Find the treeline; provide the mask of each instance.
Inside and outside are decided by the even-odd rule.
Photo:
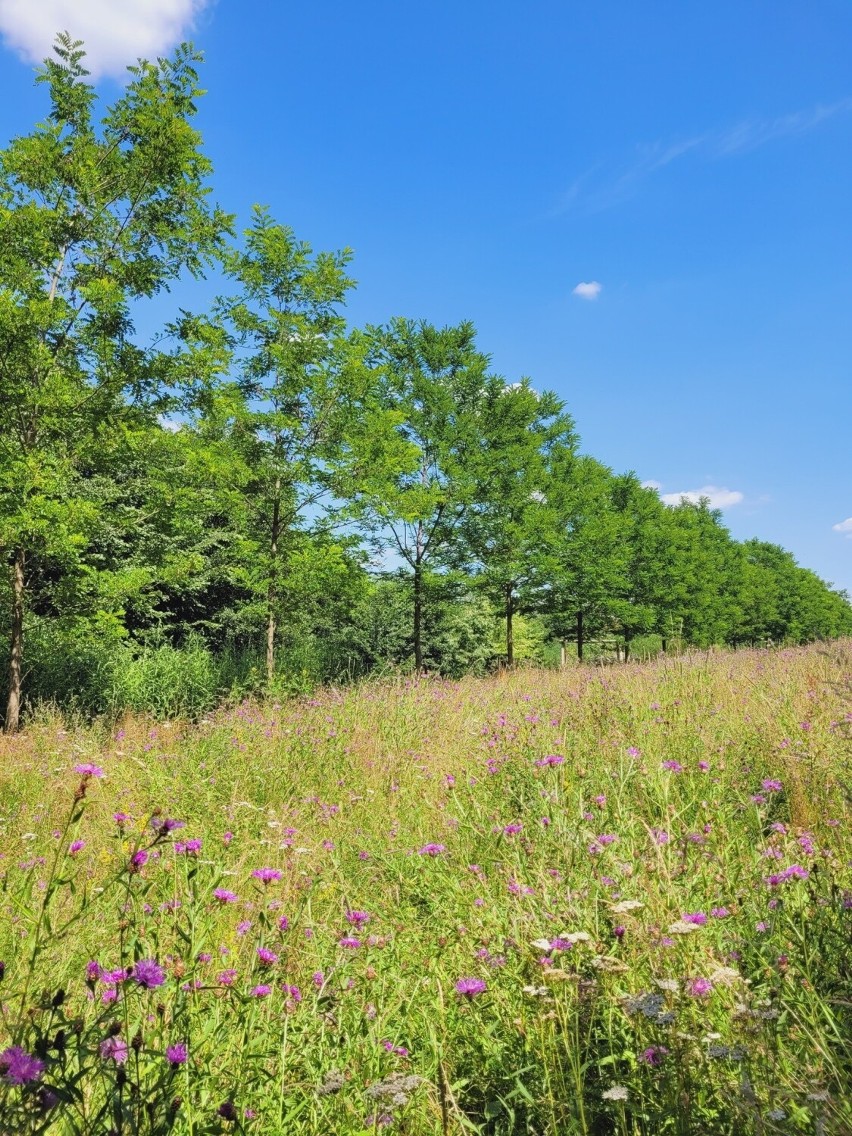
[[[75,702],[87,711],[124,706],[200,708],[222,692],[342,679],[392,665],[459,673],[570,641],[580,659],[590,641],[618,640],[626,656],[640,636],[695,645],[797,642],[852,633],[852,609],[846,599],[774,544],[734,541],[706,502],[666,508],[654,491],[580,453],[574,423],[558,396],[495,374],[469,323],[439,329],[425,322],[395,319],[382,326],[352,329],[344,317],[350,253],[317,253],[259,207],[239,239],[235,219],[209,202],[210,166],[192,123],[198,91],[193,51],[133,69],[125,91],[98,123],[79,45],[62,36],[39,76],[51,95],[50,117],[0,154],[0,551],[7,565],[1,617],[10,647],[6,681],[6,729],[18,728],[23,697]],[[221,294],[202,311],[176,311],[147,347],[133,333],[143,303],[179,279],[213,270]]]

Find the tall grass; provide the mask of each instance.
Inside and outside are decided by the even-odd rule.
[[[849,759],[852,724],[852,643],[825,648],[704,655],[607,670],[528,671],[489,680],[402,680],[219,711],[193,724],[141,718],[76,727],[44,715],[22,739],[0,742],[0,833],[2,837],[0,1132],[102,1133],[437,1133],[549,1134],[850,1133],[852,914]]]

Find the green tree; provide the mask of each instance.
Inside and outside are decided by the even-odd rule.
[[[356,511],[369,530],[375,547],[402,560],[410,568],[413,590],[413,652],[415,669],[424,668],[424,604],[427,570],[454,558],[450,554],[461,540],[460,523],[477,499],[483,452],[493,447],[493,429],[488,415],[504,392],[504,380],[489,373],[489,357],[476,348],[474,326],[469,322],[439,329],[427,323],[396,319],[388,327],[371,329],[373,362],[382,374],[382,404],[397,420],[396,433],[399,448],[355,497]]]
[[[58,37],[55,59],[46,61],[37,78],[48,87],[51,107],[47,120],[26,136],[15,139],[0,155],[0,547],[11,568],[11,628],[5,729],[13,732],[19,726],[28,557],[39,549],[70,563],[78,559],[92,507],[71,492],[80,454],[91,441],[120,429],[133,404],[153,412],[167,404],[172,375],[167,354],[138,345],[133,338],[133,304],[158,293],[186,271],[197,275],[217,252],[231,221],[207,202],[210,162],[202,155],[200,134],[191,126],[198,94],[195,53],[185,44],[170,59],[131,67],[128,85],[98,124],[95,119],[95,90],[86,82],[81,45],[65,35]]]

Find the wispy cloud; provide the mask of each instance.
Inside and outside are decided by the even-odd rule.
[[[677,506],[684,500],[697,504],[704,498],[708,501],[710,508],[717,509],[723,509],[739,504],[745,499],[742,492],[712,485],[707,485],[697,489],[661,494],[660,498],[663,503],[670,506]]]
[[[66,30],[76,39],[83,40],[87,54],[86,65],[94,77],[110,75],[123,79],[126,67],[140,57],[154,58],[168,51],[178,43],[192,27],[194,20],[209,0],[0,0],[0,32],[6,44],[29,61],[38,62],[49,54],[57,31]]]
[[[577,178],[563,195],[553,212],[558,215],[578,207],[593,212],[609,208],[629,198],[643,181],[657,172],[689,155],[706,162],[718,161],[755,150],[774,141],[803,135],[815,129],[828,119],[852,112],[852,96],[835,102],[768,119],[747,119],[726,128],[696,134],[691,137],[640,144],[636,148],[631,160],[621,165],[611,164],[608,168],[600,162]]]
[[[833,531],[844,534],[849,538],[852,538],[852,517],[850,517],[832,526]]]
[[[596,281],[578,283],[572,291],[572,294],[584,300],[593,301],[597,299],[602,290],[602,284]]]

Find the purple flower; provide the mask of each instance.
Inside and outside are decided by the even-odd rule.
[[[253,987],[249,992],[251,996],[260,998],[268,996],[272,991],[272,987],[265,984],[261,984]]]
[[[597,836],[597,842],[601,845],[605,846],[617,842],[620,838],[614,834],[602,834]]]
[[[488,986],[485,981],[481,979],[473,977],[463,977],[456,981],[455,986],[456,992],[464,997],[471,998],[486,991]]]
[[[128,1047],[126,1042],[121,1038],[117,1036],[107,1038],[100,1043],[99,1050],[99,1054],[103,1060],[111,1060],[117,1065],[122,1065],[126,1063],[128,1055]]]
[[[560,765],[564,762],[564,756],[557,754],[550,754],[535,761],[535,767],[557,766]]]
[[[344,936],[339,941],[338,945],[345,949],[356,949],[360,948],[361,944],[360,940],[351,936]]]
[[[446,851],[445,845],[438,843],[430,842],[421,847],[418,851],[420,855],[427,855],[433,857],[440,855]]]
[[[133,968],[131,976],[139,985],[147,989],[151,989],[163,985],[165,981],[165,973],[154,959],[144,959],[138,961]]]
[[[641,756],[641,752],[636,746],[628,747],[627,752],[628,756],[635,757]]]
[[[123,812],[117,812],[113,814],[113,819],[115,823],[121,826],[127,823],[131,818],[129,815]]]
[[[214,898],[223,904],[232,903],[238,901],[238,896],[228,889],[222,888],[216,888],[213,892]]]
[[[600,808],[604,808],[606,806],[607,800],[606,796],[603,794],[598,794],[594,799],[595,804]]]
[[[695,997],[705,997],[709,996],[713,989],[713,983],[708,979],[699,977],[690,981],[687,986],[687,991],[690,996]]]
[[[194,838],[183,842],[176,842],[174,846],[176,853],[196,854],[201,851],[202,845],[202,839]]]
[[[87,963],[86,970],[86,983],[95,983],[100,980],[103,972],[99,963],[95,960],[92,960]]]
[[[76,839],[69,846],[69,855],[75,855],[85,847],[85,841],[80,839]]]
[[[220,985],[228,987],[232,986],[238,972],[234,969],[230,968],[219,973],[217,980]]]
[[[102,768],[92,763],[80,763],[74,766],[74,771],[86,778],[90,777],[99,778],[104,777],[104,772]]]
[[[8,1083],[20,1085],[37,1081],[41,1076],[45,1068],[44,1062],[28,1053],[21,1046],[10,1046],[0,1054],[0,1072]]]
[[[298,986],[287,984],[282,984],[281,989],[284,994],[294,1003],[301,1003],[302,999],[301,991]]]
[[[511,823],[503,827],[503,834],[509,836],[520,833],[524,826],[520,823]]]
[[[359,927],[369,922],[370,918],[370,914],[366,911],[354,910],[350,910],[346,912],[345,918],[348,922],[356,927]]]
[[[700,912],[688,913],[682,913],[682,920],[683,922],[701,926],[707,923],[707,917],[704,912],[698,911]]]
[[[663,1046],[650,1046],[639,1055],[639,1060],[645,1064],[654,1067],[661,1065],[669,1050]]]
[[[181,829],[185,827],[186,822],[178,819],[153,817],[151,821],[151,827],[155,829],[159,834],[164,835],[176,830]]]
[[[278,956],[275,952],[263,947],[258,947],[256,953],[259,961],[262,965],[267,966],[272,965],[278,961]]]
[[[781,792],[783,788],[782,781],[775,779],[764,779],[761,784],[763,789],[768,792]]]
[[[731,913],[726,907],[713,907],[711,910],[711,914],[713,918],[721,919],[729,917]]]
[[[619,940],[621,940],[626,932],[626,927],[622,925],[617,925],[619,926],[614,927],[613,932],[614,936]]]
[[[149,859],[149,852],[144,849],[138,849],[132,856],[130,862],[131,868],[137,870],[146,864]]]
[[[261,880],[265,885],[272,881],[277,881],[281,879],[283,874],[280,870],[269,867],[262,867],[264,868],[254,869],[251,873],[252,877]]]
[[[175,1068],[186,1063],[188,1055],[187,1045],[183,1042],[179,1042],[166,1048],[165,1055],[171,1066]]]
[[[237,925],[236,930],[238,935],[245,936],[251,928],[251,920],[242,920]]]
[[[685,770],[683,766],[679,761],[673,760],[668,760],[661,763],[663,769],[677,773],[681,773]]]

